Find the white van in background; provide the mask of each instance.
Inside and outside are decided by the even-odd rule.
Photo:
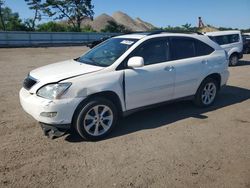
[[[239,58],[240,60],[243,56],[243,42],[241,32],[237,30],[229,30],[231,31],[226,31],[208,32],[204,34],[217,43],[224,49],[227,51],[229,59],[229,65],[234,66],[238,64]]]

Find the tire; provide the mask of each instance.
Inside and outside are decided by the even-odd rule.
[[[232,54],[229,59],[229,66],[236,66],[238,64],[239,60],[238,55],[236,54]]]
[[[94,98],[89,101],[81,105],[78,109],[74,118],[74,126],[78,134],[85,140],[91,140],[89,141],[99,140],[103,138],[109,134],[115,126],[117,122],[118,118],[118,112],[116,106],[110,101],[106,99],[102,98]]]
[[[199,106],[200,107],[206,107],[211,106],[214,102],[216,98],[218,91],[219,86],[217,81],[211,78],[206,78],[201,84],[197,91],[195,95],[194,101],[195,105]]]

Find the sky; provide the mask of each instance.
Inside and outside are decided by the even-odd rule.
[[[103,13],[111,15],[116,11],[121,11],[126,13],[133,18],[139,17],[145,21],[149,22],[158,27],[176,26],[180,26],[186,23],[190,23],[193,26],[197,26],[198,22],[198,17],[201,16],[203,20],[204,24],[208,24],[217,27],[229,27],[243,29],[250,28],[250,0],[92,0],[92,3],[94,6],[95,17]],[[31,10],[29,10],[24,0],[5,0],[5,5],[11,8],[13,11],[18,12],[21,18],[27,18],[32,17],[33,13]],[[42,21],[45,22],[51,19],[46,19]]]

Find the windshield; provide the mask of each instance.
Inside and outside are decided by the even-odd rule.
[[[116,38],[111,38],[98,46],[94,48],[82,56],[77,59],[78,62],[94,65],[98,66],[107,67],[111,65],[124,53],[137,41],[138,41],[138,39],[134,39]]]

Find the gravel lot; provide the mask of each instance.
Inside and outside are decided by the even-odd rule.
[[[114,187],[221,187],[250,187],[250,55],[245,55],[240,66],[229,68],[231,75],[227,87],[222,90],[214,106],[206,109],[200,109],[195,107],[188,101],[172,104],[136,113],[122,120],[107,140],[96,142],[84,142],[78,136],[69,134],[54,140],[47,139],[43,134],[37,122],[23,112],[19,103],[18,95],[23,79],[29,71],[39,66],[79,56],[88,48],[82,47],[58,47],[56,48],[24,48],[0,49],[0,89],[0,187]]]

